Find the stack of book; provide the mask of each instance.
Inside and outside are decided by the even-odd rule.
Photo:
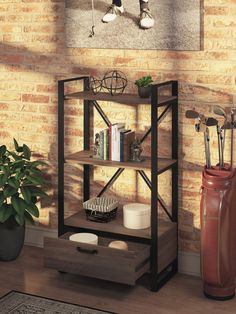
[[[135,132],[125,128],[125,123],[115,123],[108,128],[104,130],[100,131],[100,157],[102,160],[106,160],[121,161],[125,162],[130,160],[130,145],[134,142],[135,138]]]

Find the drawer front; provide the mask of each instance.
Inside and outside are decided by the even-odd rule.
[[[54,238],[44,238],[44,262],[45,266],[51,268],[67,272],[116,282],[134,285],[136,280],[146,272],[149,270],[149,263],[150,247],[147,245],[139,245],[135,244],[135,250],[129,251],[114,249],[105,246],[80,243],[61,238],[56,239]]]

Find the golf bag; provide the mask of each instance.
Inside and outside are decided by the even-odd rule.
[[[209,169],[205,167],[202,174],[202,186],[201,209],[201,270],[204,287],[204,292],[207,297],[220,300],[226,300],[235,296],[236,256],[236,173],[236,169],[232,170],[220,169],[216,166]]]

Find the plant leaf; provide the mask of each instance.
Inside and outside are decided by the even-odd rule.
[[[1,145],[3,146],[0,146],[0,156],[1,158],[4,154],[5,156],[6,150],[7,150],[5,145]]]
[[[17,168],[22,169],[22,168],[24,165],[25,164],[25,160],[19,159],[19,160],[12,162],[11,165],[12,168],[17,169]]]
[[[16,160],[21,160],[22,158],[23,157],[19,156],[14,152],[9,151],[9,154]]]
[[[17,172],[15,176],[16,180],[21,180],[25,175],[25,174],[21,172]]]
[[[18,189],[16,189],[8,185],[7,184],[4,188],[3,193],[5,198],[12,196],[13,196],[13,195],[18,193]]]
[[[20,187],[21,192],[25,201],[28,203],[32,202],[31,201],[31,193],[29,188],[27,187],[22,187],[24,186]]]
[[[4,201],[4,195],[2,191],[0,193],[0,209]]]
[[[16,222],[20,225],[23,226],[25,222],[25,217],[23,213],[23,215],[15,214],[14,219],[15,217]]]
[[[25,216],[25,220],[31,224],[34,225],[35,224],[34,220],[31,215],[32,214],[29,214],[26,210],[24,214]]]
[[[24,158],[27,158],[25,159],[30,160],[31,154],[31,152],[29,148],[26,144],[23,144],[23,148]]]
[[[38,218],[39,216],[39,210],[37,206],[35,204],[31,203],[29,205],[28,203],[26,209],[32,216],[33,214],[33,216]]]
[[[31,198],[31,202],[35,204],[35,202],[36,204],[38,200],[36,196],[32,196]]]
[[[30,168],[29,171],[31,175],[36,176],[42,176],[42,171],[40,169],[34,168]]]
[[[4,174],[8,177],[8,176],[10,173],[10,167],[7,165],[3,165],[1,168]]]
[[[7,175],[5,174],[1,174],[0,177],[0,187],[4,186],[7,181]]]
[[[12,187],[18,190],[18,189],[20,186],[20,184],[18,180],[17,181],[15,177],[12,177],[8,179],[8,184]]]
[[[47,197],[49,196],[43,191],[39,188],[37,187],[33,187],[29,186],[28,188],[30,189],[31,195],[32,196]]]
[[[11,205],[7,204],[2,204],[4,205],[0,206],[0,222],[3,223],[12,215],[14,214],[14,210]]]
[[[31,166],[34,167],[41,166],[39,165],[44,166],[48,166],[48,164],[47,163],[43,161],[38,160],[36,161],[31,162]]]
[[[15,150],[18,151],[19,146],[17,140],[15,138],[13,139],[14,141]]]
[[[27,203],[21,198],[17,196],[13,195],[11,198],[11,202],[13,206],[13,207],[17,213],[17,214],[21,216],[22,215],[23,215],[25,210],[27,206]]]
[[[36,185],[42,185],[46,182],[45,181],[42,177],[34,177],[29,175],[27,178],[28,180],[29,181]]]

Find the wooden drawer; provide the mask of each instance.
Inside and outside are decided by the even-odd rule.
[[[51,268],[75,274],[78,274],[87,276],[131,285],[135,284],[136,280],[149,270],[150,245],[148,245],[131,242],[127,242],[129,249],[128,251],[110,248],[107,245],[113,240],[100,237],[98,245],[94,245],[70,241],[69,237],[72,233],[68,233],[57,239],[53,238],[44,238],[44,262],[45,266]]]

